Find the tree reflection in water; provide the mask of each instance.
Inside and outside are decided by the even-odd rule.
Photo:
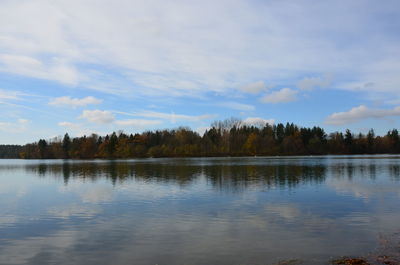
[[[300,163],[281,163],[277,164],[268,160],[264,163],[246,164],[235,163],[236,159],[228,163],[221,163],[221,159],[211,160],[211,163],[199,163],[194,159],[154,159],[150,160],[131,160],[91,161],[64,161],[60,163],[48,163],[30,164],[25,166],[26,171],[32,172],[42,177],[63,178],[66,186],[70,179],[80,179],[86,181],[95,181],[102,178],[109,179],[115,185],[134,179],[135,181],[173,183],[183,186],[189,185],[200,178],[205,178],[216,190],[238,192],[249,187],[260,187],[267,190],[273,188],[289,189],[306,184],[320,184],[324,182],[328,175],[338,179],[344,178],[351,180],[355,174],[363,178],[376,179],[376,172],[386,172],[394,180],[400,180],[400,166],[395,164],[365,164],[350,160],[327,164],[323,163],[312,164]]]

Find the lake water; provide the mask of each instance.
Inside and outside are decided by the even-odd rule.
[[[293,260],[292,264],[327,264],[335,257],[365,255],[376,250],[384,239],[400,231],[400,156],[328,156],[324,157],[280,157],[167,159],[152,159],[111,161],[13,160],[0,160],[0,264],[114,264],[230,264],[276,264],[283,261]]]

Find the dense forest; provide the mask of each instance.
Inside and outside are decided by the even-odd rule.
[[[350,154],[387,154],[400,153],[400,139],[398,130],[393,129],[383,136],[376,136],[372,128],[367,134],[353,134],[349,129],[344,132],[335,132],[327,135],[321,127],[306,128],[297,126],[292,123],[271,125],[267,124],[259,124],[251,125],[245,124],[239,119],[232,118],[227,120],[213,122],[210,129],[205,132],[202,136],[188,128],[182,127],[170,130],[147,131],[140,134],[127,134],[123,132],[114,133],[104,136],[94,135],[72,138],[67,134],[62,137],[49,140],[41,139],[37,142],[20,146],[14,146],[6,145],[0,146],[0,158],[46,159],[61,158],[67,159],[118,158],[158,157],[193,157],[210,156],[299,155]]]
[[[19,158],[19,154],[22,152],[23,148],[22,146],[18,145],[0,145],[0,159],[5,158]]]

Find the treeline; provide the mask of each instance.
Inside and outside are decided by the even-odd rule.
[[[19,145],[0,145],[0,159],[9,158],[19,158],[19,154],[21,153],[23,149],[22,149],[23,147]]]
[[[42,139],[37,142],[22,146],[19,154],[20,158],[38,159],[67,158],[81,159],[102,158],[127,158],[150,157],[190,157],[213,156],[296,155],[352,154],[388,154],[400,153],[400,140],[398,131],[394,129],[390,131],[384,136],[376,136],[372,128],[367,134],[354,134],[349,130],[343,133],[337,132],[327,135],[321,127],[306,128],[297,126],[292,123],[271,125],[267,124],[248,125],[237,119],[232,118],[227,120],[214,122],[209,129],[201,136],[196,132],[184,127],[171,130],[146,131],[140,134],[128,134],[120,132],[104,136],[99,136],[95,134],[71,139],[67,133],[64,137],[46,141]]]

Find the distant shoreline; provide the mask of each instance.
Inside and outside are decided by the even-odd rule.
[[[315,158],[319,157],[324,158],[347,158],[366,158],[370,157],[373,158],[377,158],[400,157],[400,153],[398,154],[333,154],[311,155],[271,155],[243,156],[190,156],[185,156],[163,157],[141,157],[119,158],[0,158],[0,160],[59,160],[74,161],[91,161],[95,160],[100,161],[124,161],[142,159],[140,160],[151,159],[182,159],[211,158],[209,159],[216,158],[262,158],[308,158],[306,157]]]
[[[255,125],[248,125],[237,119],[232,118],[227,120],[214,122],[208,130],[202,135],[186,127],[169,130],[146,131],[140,134],[128,134],[120,132],[104,136],[93,134],[86,136],[72,138],[66,133],[63,137],[59,137],[48,140],[42,139],[34,143],[23,145],[0,145],[0,158],[47,159],[116,159],[162,157],[228,157],[277,156],[340,155],[389,154],[400,154],[400,137],[397,129],[392,129],[383,136],[377,136],[372,128],[365,134],[353,134],[348,128],[345,133],[337,132],[326,134],[322,127],[300,127],[292,123],[271,125],[267,123]]]

